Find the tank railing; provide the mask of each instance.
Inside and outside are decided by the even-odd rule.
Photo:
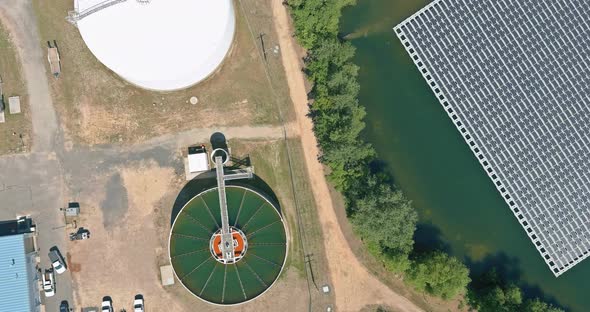
[[[226,181],[242,179],[252,179],[253,177],[253,172],[252,167],[247,167],[249,168],[235,170],[234,172],[230,174],[224,175],[224,180]]]
[[[106,0],[101,2],[82,11],[72,10],[74,11],[69,11],[66,20],[75,25],[77,24],[77,22],[86,17],[103,9],[107,8],[116,4],[128,1],[129,0]],[[146,1],[138,1],[143,3]]]
[[[217,181],[221,215],[222,230],[221,235],[221,248],[224,260],[228,261],[233,262],[235,257],[234,251],[233,236],[230,230],[229,223],[227,201],[225,189],[225,183],[224,174],[223,161],[221,156],[217,156],[215,159]]]

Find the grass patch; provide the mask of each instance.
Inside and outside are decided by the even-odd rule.
[[[238,157],[242,157],[249,156],[255,171],[255,174],[270,186],[279,201],[281,212],[288,228],[290,238],[289,245],[289,253],[286,265],[295,267],[299,272],[303,274],[304,270],[303,260],[301,256],[301,243],[298,238],[298,228],[294,211],[294,206],[289,177],[288,166],[285,145],[283,141],[243,141],[231,140],[229,145],[232,147],[232,154]]]
[[[270,186],[279,200],[283,215],[287,223],[290,239],[289,253],[286,265],[296,268],[303,278],[308,271],[313,310],[322,309],[334,299],[330,296],[322,295],[318,289],[325,284],[329,284],[329,271],[324,249],[323,234],[318,218],[315,203],[308,179],[303,156],[303,149],[298,139],[288,139],[290,140],[260,141],[231,140],[230,144],[233,154],[238,157],[249,156],[256,174]],[[293,170],[289,170],[290,164]],[[306,259],[305,254],[310,256]]]
[[[0,154],[9,154],[25,152],[29,151],[30,147],[31,126],[27,92],[20,61],[14,45],[7,31],[1,23],[0,25],[0,77],[2,78],[3,100],[5,108],[5,123],[0,123]],[[21,108],[22,113],[13,115],[9,114],[8,107],[8,98],[11,96],[20,96]]]
[[[93,144],[123,141],[128,142],[142,141],[153,136],[201,127],[276,124],[279,120],[274,97],[264,70],[264,65],[259,55],[257,43],[253,38],[238,3],[234,3],[237,21],[234,43],[230,53],[217,72],[200,84],[184,90],[164,93],[145,90],[129,84],[99,62],[87,48],[77,29],[65,20],[68,11],[73,8],[73,0],[40,1],[34,0],[33,4],[38,20],[43,47],[47,40],[57,40],[62,63],[62,75],[57,79],[50,77],[52,93],[63,123],[72,139],[77,143]],[[199,97],[199,104],[193,106],[187,102],[191,96]]]
[[[262,51],[262,43],[264,43],[264,49],[266,52],[266,59],[262,53],[259,57],[263,60],[270,78],[270,84],[274,91],[276,97],[273,102],[279,106],[284,122],[290,122],[295,121],[296,117],[294,108],[291,101],[289,89],[286,76],[281,57],[281,48],[278,44],[278,35],[276,31],[272,13],[271,1],[265,0],[238,0],[239,5],[236,9],[241,11],[247,19],[247,24],[251,30],[251,36],[255,37],[256,44],[260,50],[257,51]],[[262,40],[259,38],[262,33]]]

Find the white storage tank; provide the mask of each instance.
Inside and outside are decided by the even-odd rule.
[[[106,66],[129,82],[142,88],[161,91],[168,91],[186,88],[195,84],[206,78],[218,68],[231,47],[235,29],[235,15],[232,0],[74,0],[75,8],[69,17],[77,24],[81,35],[91,52]]]

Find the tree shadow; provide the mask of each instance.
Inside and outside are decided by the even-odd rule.
[[[470,257],[465,257],[464,263],[470,270],[470,276],[473,280],[472,285],[477,288],[483,285],[478,284],[478,282],[482,276],[494,269],[501,280],[507,283],[515,283],[519,282],[522,275],[522,271],[520,268],[520,263],[518,259],[514,257],[510,257],[506,254],[502,252],[488,255],[480,260],[474,260]]]
[[[417,224],[416,229],[414,233],[414,246],[413,253],[418,254],[427,252],[435,250],[439,250],[447,253],[451,253],[451,248],[450,244],[443,239],[442,233],[439,228],[431,223],[426,223],[422,222]]]
[[[476,292],[485,288],[487,284],[482,278],[485,274],[495,270],[500,281],[506,284],[514,284],[520,287],[522,291],[524,300],[538,298],[543,301],[568,311],[568,307],[562,304],[554,297],[543,292],[538,286],[529,284],[523,282],[521,264],[519,260],[515,257],[511,257],[503,252],[498,252],[487,256],[480,260],[474,260],[469,257],[465,257],[464,262],[470,269],[470,277],[472,281],[469,287]]]

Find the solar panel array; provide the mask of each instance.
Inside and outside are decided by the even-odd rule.
[[[554,274],[558,276],[588,256],[590,251],[590,7],[585,0],[436,0],[394,28],[396,34],[450,117]]]

